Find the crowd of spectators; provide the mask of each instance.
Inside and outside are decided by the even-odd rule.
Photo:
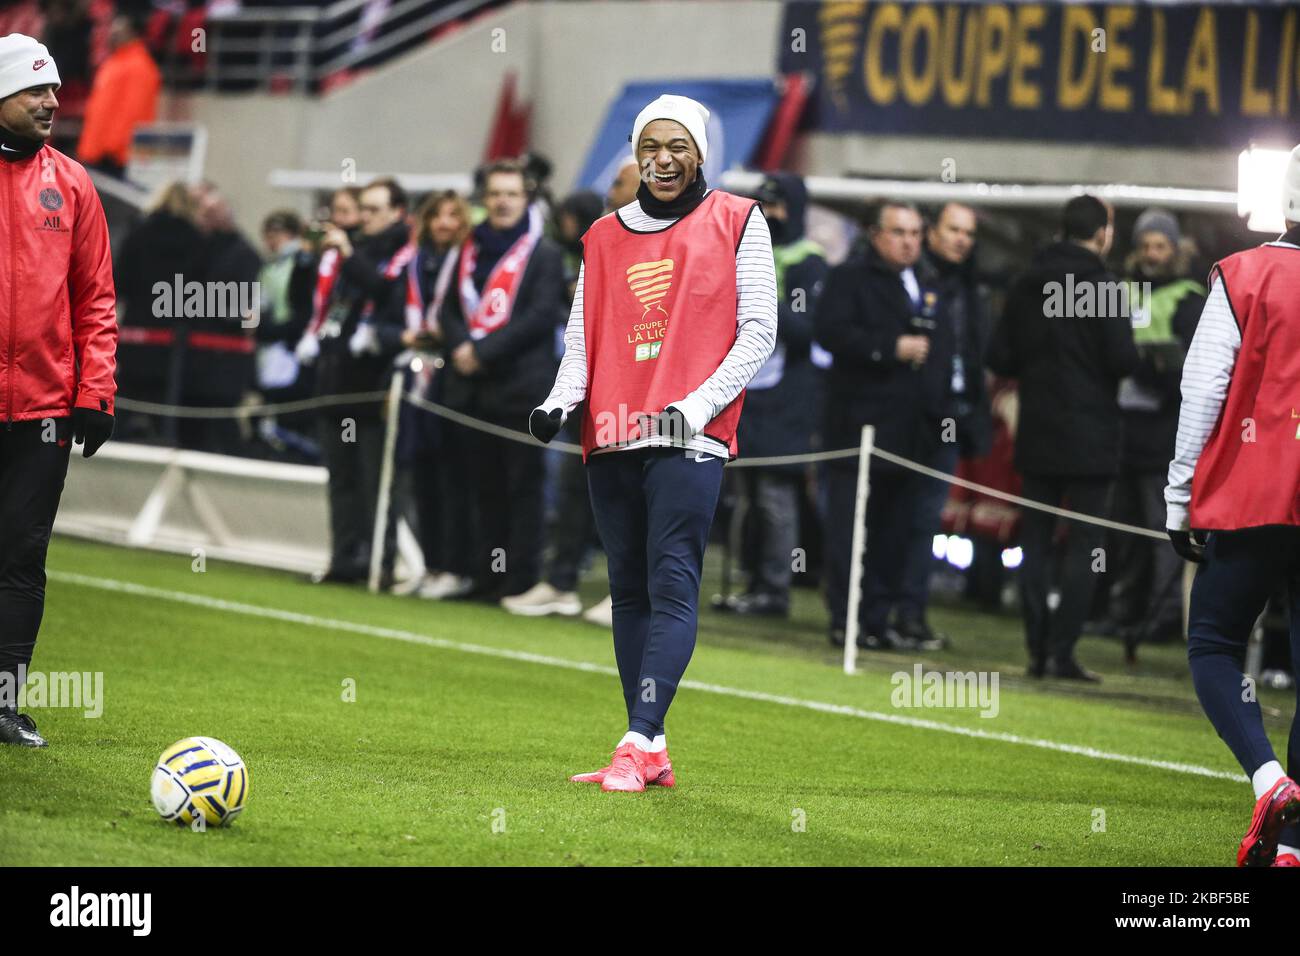
[[[633,200],[639,181],[633,164],[621,169],[605,196],[583,191],[557,201],[545,187],[550,164],[536,156],[484,165],[470,197],[444,191],[415,200],[391,177],[337,189],[311,221],[285,209],[264,217],[259,255],[234,226],[228,201],[213,184],[168,186],[121,248],[115,268],[124,312],[120,367],[122,396],[164,404],[249,407],[248,414],[212,420],[123,412],[125,436],[206,450],[323,463],[329,471],[331,561],[315,579],[356,584],[368,578],[384,447],[383,391],[397,369],[407,395],[518,432],[553,380],[582,253],[580,237],[596,218]],[[974,264],[982,213],[958,202],[928,212],[891,200],[873,209],[848,257],[834,265],[807,230],[808,196],[800,176],[782,173],[766,176],[758,195],[772,235],[780,299],[777,349],[748,387],[739,440],[746,457],[791,456],[858,445],[863,424],[874,425],[876,446],[921,465],[1043,502],[1156,530],[1163,526],[1162,488],[1177,425],[1181,368],[1205,295],[1176,215],[1154,208],[1138,218],[1121,273],[1110,270],[1115,213],[1105,201],[1082,195],[1061,210],[1058,239],[1035,254],[995,308]],[[1164,544],[1006,503],[873,457],[859,621],[861,647],[906,652],[934,651],[950,641],[927,620],[936,535],[963,534],[976,543],[971,580],[988,577],[1001,595],[1006,549],[1021,548],[1019,579],[1032,674],[1094,681],[1073,653],[1084,630],[1140,643],[1181,637],[1180,562]],[[400,406],[392,508],[381,562],[384,586],[424,599],[491,599],[515,615],[582,614],[577,582],[597,542],[580,459],[463,426],[410,401]],[[797,460],[768,467],[733,470],[718,537],[727,542],[743,585],[714,604],[732,615],[789,615],[792,587],[811,584],[825,589],[831,643],[844,642],[858,467],[853,457],[812,464]],[[160,314],[156,291],[179,277],[202,285],[244,283],[260,289],[255,317],[237,304]],[[1048,321],[1048,289],[1112,283],[1132,294],[1120,312]],[[400,517],[417,532],[425,571],[396,581],[393,532]],[[252,406],[315,398],[312,410],[270,415]],[[608,599],[584,612],[593,621],[608,621]],[[1110,569],[1095,567],[1099,548],[1111,554]],[[577,442],[575,415],[564,438]]]

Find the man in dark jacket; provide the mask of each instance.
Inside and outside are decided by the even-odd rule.
[[[186,343],[177,341],[176,332],[186,321],[169,309],[156,309],[158,282],[170,287],[178,274],[184,281],[200,277],[206,240],[196,224],[196,200],[185,183],[176,180],[164,189],[144,219],[127,234],[113,258],[116,289],[123,308],[117,375],[122,392],[131,399],[159,403],[174,401],[180,390],[171,390],[168,379],[174,368],[183,373],[183,362],[176,359],[175,351],[183,351]],[[177,420],[123,412],[118,425],[119,434],[127,440],[165,440],[174,445]]]
[[[316,363],[316,393],[320,396],[379,391],[388,386],[392,358],[400,351],[401,315],[386,307],[395,284],[403,280],[405,262],[400,255],[409,240],[406,193],[396,181],[384,178],[371,183],[361,194],[361,226],[355,242],[338,226],[327,227],[323,248],[337,250],[339,265],[319,329],[307,333],[298,348],[298,358]],[[382,403],[370,402],[322,407],[319,439],[329,478],[331,557],[329,570],[314,577],[316,581],[358,582],[368,577],[383,451]]]
[[[887,201],[878,211],[865,252],[830,270],[814,317],[816,339],[834,358],[826,380],[825,443],[831,450],[859,445],[862,425],[874,425],[876,447],[923,464],[932,465],[943,443],[944,420],[952,417],[953,338],[936,290],[917,270],[921,247],[922,219],[913,205]],[[889,623],[890,612],[901,602],[904,561],[908,542],[926,487],[920,475],[897,465],[873,458],[867,512],[867,550],[863,568],[862,645],[868,648],[927,646],[915,638],[902,637]],[[827,470],[827,598],[831,616],[831,641],[842,645],[846,625],[857,474],[857,459],[836,459]]]
[[[1003,317],[990,342],[987,364],[995,373],[1018,379],[1020,411],[1015,461],[1024,478],[1024,497],[1103,518],[1109,509],[1111,487],[1120,467],[1121,418],[1116,396],[1120,380],[1139,368],[1124,286],[1102,262],[1114,236],[1112,207],[1087,194],[1071,200],[1064,209],[1062,239],[1043,250],[1010,290]],[[1099,681],[1076,661],[1074,652],[1099,573],[1105,570],[1102,527],[1086,522],[1070,521],[1060,582],[1053,581],[1051,547],[1057,519],[1044,511],[1025,508],[1022,525],[1023,562],[1020,571],[1030,675]],[[1059,604],[1053,613],[1047,600],[1054,584],[1059,586]]]
[[[555,329],[566,315],[566,294],[561,250],[542,234],[540,210],[529,206],[524,172],[516,162],[499,161],[485,170],[484,199],[488,214],[460,250],[453,275],[455,290],[444,299],[440,320],[450,361],[443,398],[448,406],[488,422],[515,429],[548,394],[556,372]],[[478,595],[498,599],[527,592],[539,581],[543,535],[543,447],[454,429],[465,446],[457,456],[478,496]]]
[[[171,403],[189,406],[235,406],[255,384],[253,289],[261,267],[261,257],[236,226],[228,200],[214,184],[204,181],[193,188],[198,225],[204,238],[195,272],[207,290],[228,290],[228,294],[210,297],[210,308],[204,308],[201,315],[178,322],[178,348],[172,352]],[[238,453],[241,445],[238,424],[232,419],[180,419],[176,436],[181,447],[228,454]]]
[[[777,172],[765,178],[758,195],[771,234],[776,274],[778,313],[777,343],[774,351],[747,386],[745,410],[738,427],[738,437],[747,457],[789,456],[809,453],[816,412],[814,370],[809,354],[813,335],[812,313],[828,269],[823,248],[805,235],[807,191],[801,176]],[[799,504],[806,467],[799,465],[739,470],[742,504],[736,512],[748,527],[743,549],[749,574],[748,590],[727,602],[736,614],[788,615],[794,551],[799,537]]]
[[[525,592],[502,599],[502,607],[510,613],[525,616],[542,616],[548,614],[575,616],[583,611],[577,591],[580,572],[591,543],[596,539],[595,524],[590,502],[585,464],[578,455],[562,455],[556,469],[554,519],[547,532],[550,560],[542,579]],[[582,238],[594,222],[605,213],[603,201],[593,190],[579,190],[569,195],[557,207],[555,219],[555,238],[563,255],[566,310],[575,297],[583,260]],[[581,442],[581,416],[573,415],[559,435],[563,440],[576,444]],[[563,354],[563,330],[557,330],[557,357]],[[603,613],[600,605],[596,605],[597,614]]]
[[[921,261],[933,274],[944,316],[952,331],[954,348],[952,366],[953,417],[929,466],[949,474],[955,473],[959,458],[977,458],[987,453],[991,443],[992,422],[984,374],[984,351],[989,331],[984,293],[976,281],[973,256],[977,222],[975,210],[959,203],[947,203],[928,228]],[[934,536],[940,531],[943,508],[951,487],[948,482],[923,476],[923,498],[915,513],[916,521],[910,533],[896,628],[902,636],[926,643],[943,642],[943,637],[932,630],[926,620]]]
[[[1134,248],[1128,270],[1138,299],[1134,313],[1134,338],[1142,363],[1134,374],[1120,382],[1119,402],[1124,420],[1120,475],[1115,489],[1114,518],[1127,523],[1162,531],[1165,519],[1164,489],[1169,465],[1174,456],[1180,405],[1183,363],[1207,297],[1206,287],[1191,277],[1187,253],[1180,248],[1181,234],[1177,220],[1171,212],[1153,208],[1140,214],[1133,231]],[[1142,640],[1182,639],[1181,578],[1183,563],[1166,545],[1117,531],[1110,535],[1110,550],[1118,573],[1110,592],[1111,612],[1120,633],[1131,647]]]

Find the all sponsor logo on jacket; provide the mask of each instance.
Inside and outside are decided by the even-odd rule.
[[[39,205],[48,212],[41,217],[41,221],[37,226],[38,231],[69,232],[69,226],[60,211],[64,205],[64,200],[58,189],[51,187],[40,189],[38,196]]]

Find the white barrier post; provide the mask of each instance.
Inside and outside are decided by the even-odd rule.
[[[398,367],[393,373],[386,401],[385,438],[371,552],[368,587],[370,592],[377,593],[379,589],[391,491],[394,473],[394,462],[401,405],[401,397],[405,368]]]
[[[869,491],[869,464],[874,445],[874,428],[870,425],[864,425],[861,432],[852,537],[852,548],[844,652],[844,673],[850,675],[855,674],[864,553],[866,544],[866,514]]]

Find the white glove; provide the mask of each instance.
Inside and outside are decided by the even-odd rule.
[[[295,357],[301,365],[310,366],[320,354],[320,345],[318,337],[310,332],[303,335],[297,344],[294,351]]]
[[[372,324],[363,322],[359,324],[349,340],[348,346],[349,350],[354,357],[360,357],[365,354],[378,354],[380,350],[378,336]]]

